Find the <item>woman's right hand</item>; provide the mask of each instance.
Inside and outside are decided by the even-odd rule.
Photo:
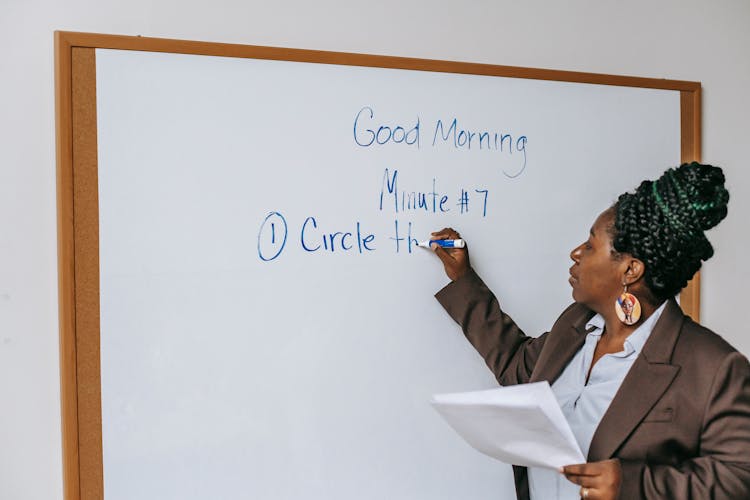
[[[447,276],[453,281],[455,281],[465,274],[470,268],[468,247],[460,248],[443,248],[433,242],[431,248],[443,263]],[[461,239],[460,233],[451,228],[445,228],[439,231],[431,233],[431,240],[452,239]]]

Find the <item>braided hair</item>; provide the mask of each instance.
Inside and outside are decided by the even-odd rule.
[[[645,283],[656,298],[662,300],[676,295],[701,267],[701,263],[711,257],[715,251],[703,232],[718,224],[727,215],[728,191],[724,188],[725,178],[721,168],[694,162],[669,169],[656,181],[644,180],[634,193],[621,194],[614,206],[613,248],[620,253],[628,253],[645,263]]]

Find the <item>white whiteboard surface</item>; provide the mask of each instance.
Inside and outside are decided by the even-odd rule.
[[[436,257],[394,236],[426,239],[431,231],[452,225],[468,240],[474,267],[499,296],[504,307],[530,335],[544,332],[571,298],[567,278],[570,250],[585,238],[594,218],[622,192],[680,162],[680,92],[645,89],[400,70],[96,49],[99,166],[102,428],[105,499],[514,499],[510,468],[477,453],[462,442],[428,405],[431,394],[493,387],[495,383],[482,361],[431,295],[448,282]],[[418,119],[419,143],[366,144],[381,124],[410,142]],[[424,193],[427,208],[410,209],[399,202],[401,193]],[[494,133],[512,136],[512,147],[494,148]],[[322,247],[323,234],[337,233],[334,252]],[[456,119],[456,142],[443,136]],[[399,197],[398,211],[391,188],[395,171]],[[459,131],[475,132],[471,143]],[[469,201],[462,214],[462,189]]]

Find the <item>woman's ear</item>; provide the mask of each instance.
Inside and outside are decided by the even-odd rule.
[[[629,286],[639,281],[644,276],[645,270],[645,264],[640,260],[629,255],[624,259],[625,268],[623,278],[624,284]]]

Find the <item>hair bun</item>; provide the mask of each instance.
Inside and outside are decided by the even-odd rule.
[[[617,252],[627,252],[646,263],[645,282],[657,298],[665,299],[676,294],[698,270],[703,262],[711,257],[715,251],[704,232],[713,227],[726,217],[729,195],[725,187],[725,178],[721,168],[694,162],[669,169],[655,181],[645,180],[638,187],[635,192],[622,194],[614,206],[615,212],[613,246]]]
[[[671,201],[679,203],[681,207],[674,207],[674,211],[693,218],[692,225],[704,231],[712,228],[726,217],[729,194],[725,187],[725,177],[720,167],[693,162],[667,171],[660,180],[668,177],[673,185],[677,195]]]

